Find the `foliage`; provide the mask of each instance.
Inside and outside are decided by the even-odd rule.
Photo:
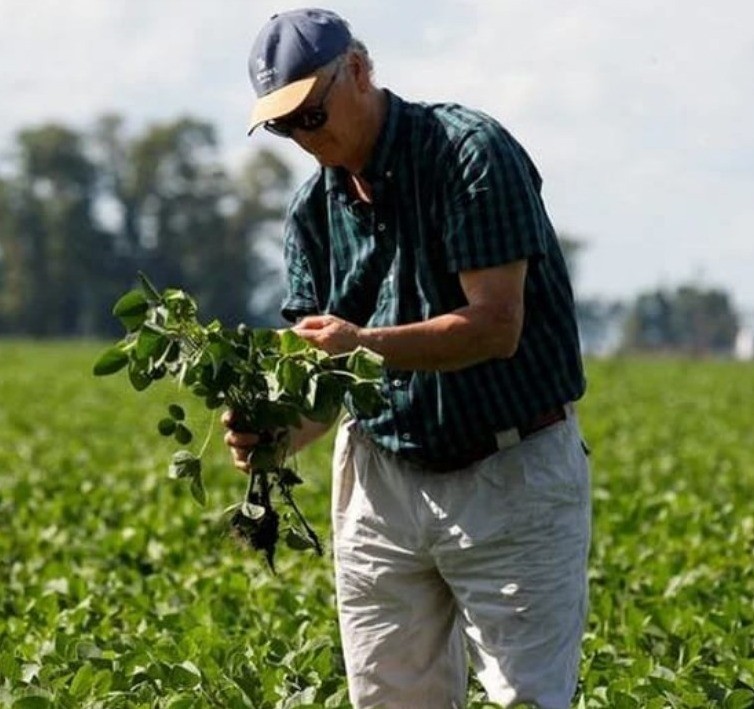
[[[666,351],[693,353],[713,352],[727,353],[732,350],[738,328],[738,319],[727,293],[716,289],[707,290],[688,284],[670,292],[661,290],[642,294],[638,297],[629,312],[624,333],[624,347],[629,350]]]
[[[138,269],[147,270],[163,282],[182,282],[206,309],[225,321],[277,324],[281,280],[262,247],[279,240],[280,229],[270,228],[281,221],[291,186],[291,170],[271,151],[258,151],[234,175],[222,166],[213,126],[206,122],[188,117],[151,125],[135,135],[126,135],[120,117],[103,116],[91,131],[78,131],[53,123],[21,131],[14,142],[0,184],[0,333],[41,336],[114,334],[108,308],[117,294],[132,284],[132,276]],[[264,310],[251,312],[252,302],[264,301]],[[262,292],[269,297],[253,299]]]
[[[290,428],[302,426],[302,419],[329,424],[335,420],[345,397],[358,414],[374,416],[383,404],[379,391],[382,358],[363,348],[334,357],[310,345],[291,330],[250,329],[244,323],[231,331],[216,320],[205,326],[197,319],[197,302],[185,291],[169,288],[160,293],[144,275],[140,273],[141,287],[120,297],[112,310],[128,332],[123,339],[102,353],[94,365],[94,375],[111,375],[127,367],[129,383],[139,392],[168,375],[203,401],[209,410],[227,405],[234,414],[233,425],[236,430],[258,433],[261,441],[248,456],[252,472],[244,501],[233,506],[231,524],[238,538],[264,553],[269,567],[274,570],[274,556],[280,533],[280,516],[271,499],[274,487],[293,514],[283,517],[285,541],[294,550],[312,549],[322,555],[321,543],[295,503],[292,489],[303,482],[293,469],[286,466]],[[202,506],[207,502],[200,458],[207,442],[198,456],[184,449],[174,453],[170,467],[170,478],[189,480],[191,492]],[[159,432],[185,446],[193,440],[182,406],[170,404],[167,415],[158,422]]]
[[[87,374],[99,345],[0,342],[3,374],[0,378],[0,631],[0,706],[94,709],[178,707],[276,709],[287,707],[348,708],[329,553],[325,563],[309,555],[280,555],[278,576],[258,572],[260,565],[227,539],[221,507],[235,500],[239,479],[217,434],[204,456],[204,469],[217,503],[198,510],[186,487],[163,484],[165,459],[171,454],[173,440],[157,436],[144,444],[144,422],[162,419],[175,393],[168,387],[150,387],[134,398],[116,377],[93,381]],[[754,706],[754,607],[754,516],[750,503],[754,478],[754,368],[731,362],[621,359],[588,363],[589,392],[578,410],[592,454],[594,510],[590,613],[576,707],[588,709],[657,708],[745,709]],[[300,454],[299,467],[307,471],[307,513],[314,527],[325,527],[329,512],[329,465],[331,437]],[[212,417],[197,396],[184,402],[185,422]],[[472,682],[470,707],[483,707],[478,683]]]

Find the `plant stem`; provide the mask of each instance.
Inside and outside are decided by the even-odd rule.
[[[305,529],[310,539],[315,547],[315,551],[319,557],[323,555],[323,550],[321,544],[317,535],[307,522],[305,518],[294,501],[292,494],[289,490],[281,488],[281,493],[286,501],[292,508],[294,512]]]
[[[208,428],[207,434],[200,450],[198,457],[202,458],[209,444],[212,437],[215,420],[217,415],[217,411],[213,410]]]

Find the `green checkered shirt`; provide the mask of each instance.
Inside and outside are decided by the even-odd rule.
[[[360,428],[385,449],[433,460],[455,457],[488,441],[495,432],[528,422],[541,413],[582,396],[585,388],[572,294],[565,263],[540,195],[541,180],[533,163],[512,136],[488,115],[453,104],[426,105],[406,102],[388,92],[390,108],[364,176],[373,187],[372,205],[348,196],[345,170],[325,168],[314,174],[298,191],[289,208],[285,237],[287,291],[281,312],[290,321],[307,314],[330,313],[362,326],[389,326],[425,320],[467,305],[458,277],[458,271],[491,267],[522,259],[530,261],[525,288],[525,320],[518,350],[511,359],[493,359],[455,372],[386,371],[383,388],[390,404],[378,417],[360,421]]]

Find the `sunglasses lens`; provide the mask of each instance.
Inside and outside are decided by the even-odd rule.
[[[281,137],[289,137],[292,135],[293,127],[286,119],[278,119],[277,120],[267,121],[263,125],[266,130],[275,135]]]
[[[291,137],[293,130],[314,131],[322,127],[327,121],[328,116],[324,109],[316,108],[312,108],[303,110],[286,117],[269,121],[263,125],[270,132],[281,137]]]

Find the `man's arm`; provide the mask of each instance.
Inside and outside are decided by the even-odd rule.
[[[524,316],[524,285],[528,262],[522,260],[491,268],[464,271],[459,274],[460,283],[467,300],[467,306],[425,321],[390,327],[362,328],[331,315],[304,317],[294,328],[295,332],[313,344],[333,354],[349,351],[360,345],[367,347],[383,356],[389,368],[411,370],[451,370],[460,369],[489,359],[511,357],[517,349],[522,329]]]

